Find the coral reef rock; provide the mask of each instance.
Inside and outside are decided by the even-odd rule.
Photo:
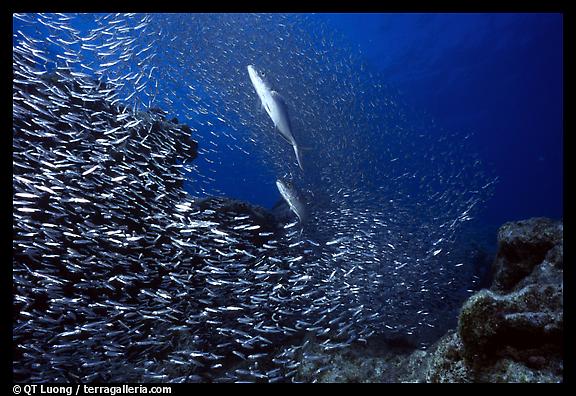
[[[563,223],[542,218],[535,218],[528,220],[503,224],[498,233],[499,248],[495,262],[495,277],[491,290],[482,290],[469,298],[462,308],[459,320],[458,333],[450,334],[442,338],[433,350],[426,381],[439,382],[562,382],[563,362],[562,358],[563,342]]]
[[[559,245],[561,253],[563,238],[563,223],[544,218],[534,218],[528,220],[506,223],[499,229],[498,236],[499,250],[494,264],[495,270],[495,275],[491,290],[499,292],[507,292],[512,290],[516,284],[531,273],[536,266],[542,263],[551,249]],[[550,258],[553,264],[562,268],[562,253]]]
[[[461,308],[457,330],[451,330],[427,350],[393,351],[388,344],[380,343],[384,348],[375,357],[365,352],[366,347],[373,351],[375,346],[358,346],[316,359],[324,366],[317,370],[323,371],[321,382],[562,382],[563,376],[563,223],[542,218],[535,218],[523,221],[507,223],[500,227],[498,234],[499,247],[494,264],[495,276],[491,289],[484,289],[471,296]]]

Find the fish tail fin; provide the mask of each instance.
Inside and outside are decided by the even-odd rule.
[[[300,150],[296,144],[294,144],[293,147],[296,157],[298,164],[301,170],[304,171],[303,165],[302,162],[301,154]]]

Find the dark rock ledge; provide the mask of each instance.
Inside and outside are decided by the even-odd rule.
[[[450,331],[426,351],[417,350],[409,354],[399,354],[393,351],[372,357],[361,351],[362,347],[328,356],[323,361],[326,368],[319,380],[323,382],[563,382],[563,222],[542,218],[533,218],[527,220],[506,223],[500,227],[498,234],[498,251],[493,265],[494,279],[490,289],[484,289],[471,296],[461,308],[457,329]],[[302,362],[302,380],[316,368]]]

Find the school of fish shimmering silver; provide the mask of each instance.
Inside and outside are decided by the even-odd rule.
[[[13,205],[14,379],[29,382],[87,382],[98,381],[191,382],[296,381],[301,360],[316,358],[307,352],[313,343],[328,351],[366,341],[377,334],[417,335],[442,324],[442,307],[469,276],[458,245],[460,229],[484,202],[493,185],[463,134],[441,131],[424,118],[414,118],[380,75],[368,72],[358,51],[342,42],[329,27],[306,15],[216,14],[14,14],[13,53]],[[232,200],[205,197],[217,175],[217,164],[227,161],[230,152],[241,153],[245,161],[254,161],[278,175],[291,175],[307,210],[307,223],[276,223],[269,213]],[[260,66],[285,98],[298,143],[309,148],[303,154],[307,172],[301,172],[290,148],[271,129],[270,120],[254,111],[255,93],[246,74],[246,64]],[[234,169],[241,178],[242,165]]]

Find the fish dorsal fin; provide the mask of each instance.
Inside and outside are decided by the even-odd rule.
[[[280,101],[283,105],[285,105],[285,101],[283,97],[276,91],[272,90],[270,93],[272,97],[276,100]]]
[[[286,205],[287,205],[286,201],[282,198],[278,200],[271,209],[273,210],[281,206]]]
[[[255,101],[254,106],[254,108],[256,113],[261,114],[265,112],[264,104],[262,102],[259,98]]]

